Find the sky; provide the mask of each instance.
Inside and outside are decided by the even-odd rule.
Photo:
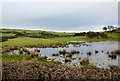
[[[24,29],[42,30],[51,31],[59,31],[70,32],[89,31],[101,31],[103,26],[112,25],[117,26],[118,22],[118,4],[117,0],[116,1],[110,0],[102,1],[95,1],[93,0],[88,2],[87,0],[83,1],[75,2],[71,1],[63,0],[60,2],[56,2],[58,1],[51,0],[51,2],[47,0],[36,1],[30,0],[31,1],[25,0],[24,1],[18,0],[4,0],[0,5],[3,4],[0,7],[2,10],[2,15],[0,14],[2,17],[2,26],[0,27],[5,28]]]

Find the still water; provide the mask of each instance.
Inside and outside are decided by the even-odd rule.
[[[101,68],[105,68],[109,66],[110,65],[117,65],[118,67],[118,59],[120,56],[116,56],[118,57],[116,59],[112,59],[108,57],[108,52],[115,51],[113,50],[118,50],[118,43],[120,42],[114,41],[102,41],[100,42],[87,42],[84,44],[76,45],[70,44],[66,47],[54,48],[37,48],[38,49],[40,50],[40,54],[43,55],[49,56],[47,57],[49,58],[53,58],[59,61],[64,62],[64,56],[60,55],[61,56],[52,56],[53,53],[58,53],[58,51],[65,49],[68,51],[76,50],[79,51],[79,54],[76,54],[71,57],[76,59],[72,60],[71,64],[79,65],[80,61],[83,59],[88,58],[90,62],[96,66]],[[36,48],[28,48],[27,49],[34,51]],[[86,54],[90,51],[92,54],[90,56]],[[99,53],[95,53],[96,49],[98,52]]]

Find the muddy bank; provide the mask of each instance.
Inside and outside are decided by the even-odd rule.
[[[25,79],[37,80],[39,79],[41,81],[61,81],[59,80],[63,81],[67,80],[68,81],[76,81],[74,80],[81,81],[94,81],[98,80],[105,81],[119,81],[120,77],[120,69],[118,67],[112,66],[111,65],[111,69],[101,69],[94,66],[85,66],[80,68],[69,66],[58,64],[60,65],[56,64],[49,64],[45,63],[47,64],[39,63],[20,63],[14,62],[10,62],[8,63],[3,63],[2,73],[3,81],[9,80],[11,79],[15,81],[16,80],[27,80]]]

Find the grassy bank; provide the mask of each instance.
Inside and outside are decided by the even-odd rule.
[[[11,39],[7,40],[9,41],[1,42],[0,45],[4,46],[3,47],[7,45],[8,46],[19,46],[34,45],[40,44],[45,45],[49,45],[57,43],[61,43],[71,41],[100,41],[111,40],[118,41],[119,38],[117,33],[108,33],[108,38],[104,39],[106,38],[99,38],[101,39],[94,38],[92,39],[85,36],[70,37],[65,37],[51,38],[45,38],[47,39],[39,38],[34,38],[26,37],[22,37]]]
[[[0,34],[0,36],[4,37],[8,37],[15,36],[15,34]]]
[[[27,63],[25,62],[32,63],[41,63],[45,64],[43,63],[47,64],[45,63],[50,64],[61,64],[61,63],[52,59],[49,61],[47,61],[47,57],[45,56],[38,56],[40,57],[36,56],[33,57],[29,55],[17,54],[2,54],[2,62],[8,62],[6,63],[12,62],[16,62]]]

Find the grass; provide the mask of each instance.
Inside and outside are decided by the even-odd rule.
[[[118,36],[118,32],[105,32],[108,36],[108,38],[104,39],[106,38],[98,38],[100,39],[94,38],[92,39],[85,36],[79,36],[75,37],[71,36],[69,36],[74,34],[72,33],[58,32],[47,32],[50,33],[58,35],[70,35],[68,36],[70,37],[65,37],[51,38],[45,38],[47,39],[40,38],[36,38],[24,37],[20,37],[12,39],[7,40],[9,41],[2,42],[1,41],[0,46],[4,46],[3,47],[7,45],[8,46],[21,46],[32,45],[36,45],[40,44],[45,45],[51,45],[57,43],[62,43],[70,41],[102,41],[111,40],[118,41],[118,40],[120,37]],[[39,33],[43,31],[39,30],[24,30],[10,29],[3,29],[2,32],[10,32],[12,33],[8,33],[10,34],[2,33],[2,37],[12,36],[16,35],[14,34],[12,32],[21,32],[23,33],[26,32],[30,34],[26,34],[31,36],[33,35],[40,36],[42,35]]]
[[[1,43],[3,47],[7,45],[8,46],[19,46],[34,45],[40,44],[45,45],[49,45],[57,43],[61,43],[71,41],[101,41],[110,40],[114,40],[118,41],[119,38],[118,37],[117,33],[108,33],[108,35],[109,37],[105,39],[103,38],[99,39],[95,38],[91,39],[85,36],[70,37],[65,37],[51,38],[44,39],[42,38],[34,38],[26,37],[22,37],[11,39],[10,39],[7,41],[0,43],[1,46]]]
[[[10,39],[7,41],[0,43],[1,44],[3,45],[1,46],[6,46],[4,45],[11,46],[22,46],[31,45],[35,45],[40,44],[47,45],[55,43],[60,43],[74,40],[80,40],[81,39],[82,40],[86,38],[84,37],[68,37],[54,38],[46,39],[38,38],[34,38],[24,37],[20,37],[18,38]]]
[[[40,30],[29,30],[17,29],[1,29],[3,33],[4,32],[9,32],[14,33],[12,32],[24,33],[24,31],[27,33],[38,33],[42,31]]]
[[[27,55],[23,55],[19,54],[20,55],[14,54],[2,54],[2,61],[5,62],[16,62],[25,61],[29,61],[33,59],[31,57]]]
[[[7,41],[1,43],[3,47],[4,46],[6,45],[9,46],[22,46],[31,45],[44,44],[45,45],[57,42],[58,41],[53,41],[48,39],[36,38],[22,37],[18,37],[20,38],[11,39]]]
[[[43,57],[36,57],[38,56],[34,57],[28,55],[18,54],[2,54],[2,61],[5,62],[47,62],[47,59]]]
[[[51,34],[58,35],[74,35],[74,33],[72,33],[66,32],[68,33],[64,32],[50,32]]]
[[[112,32],[114,33],[106,33],[108,34],[108,38],[106,39],[110,40],[114,40],[118,41],[120,39],[119,34],[115,32],[116,33]]]
[[[14,36],[16,35],[11,33],[9,34],[2,33],[1,35],[0,33],[0,36],[5,37],[9,37]]]
[[[57,61],[52,61],[54,60],[48,61],[47,62],[47,58],[43,56],[39,56],[38,58],[38,56],[32,57],[28,55],[18,54],[2,54],[2,62],[9,62],[7,63],[12,62],[24,62],[37,63],[41,63],[46,64],[44,63],[51,64],[61,64],[61,62]]]

